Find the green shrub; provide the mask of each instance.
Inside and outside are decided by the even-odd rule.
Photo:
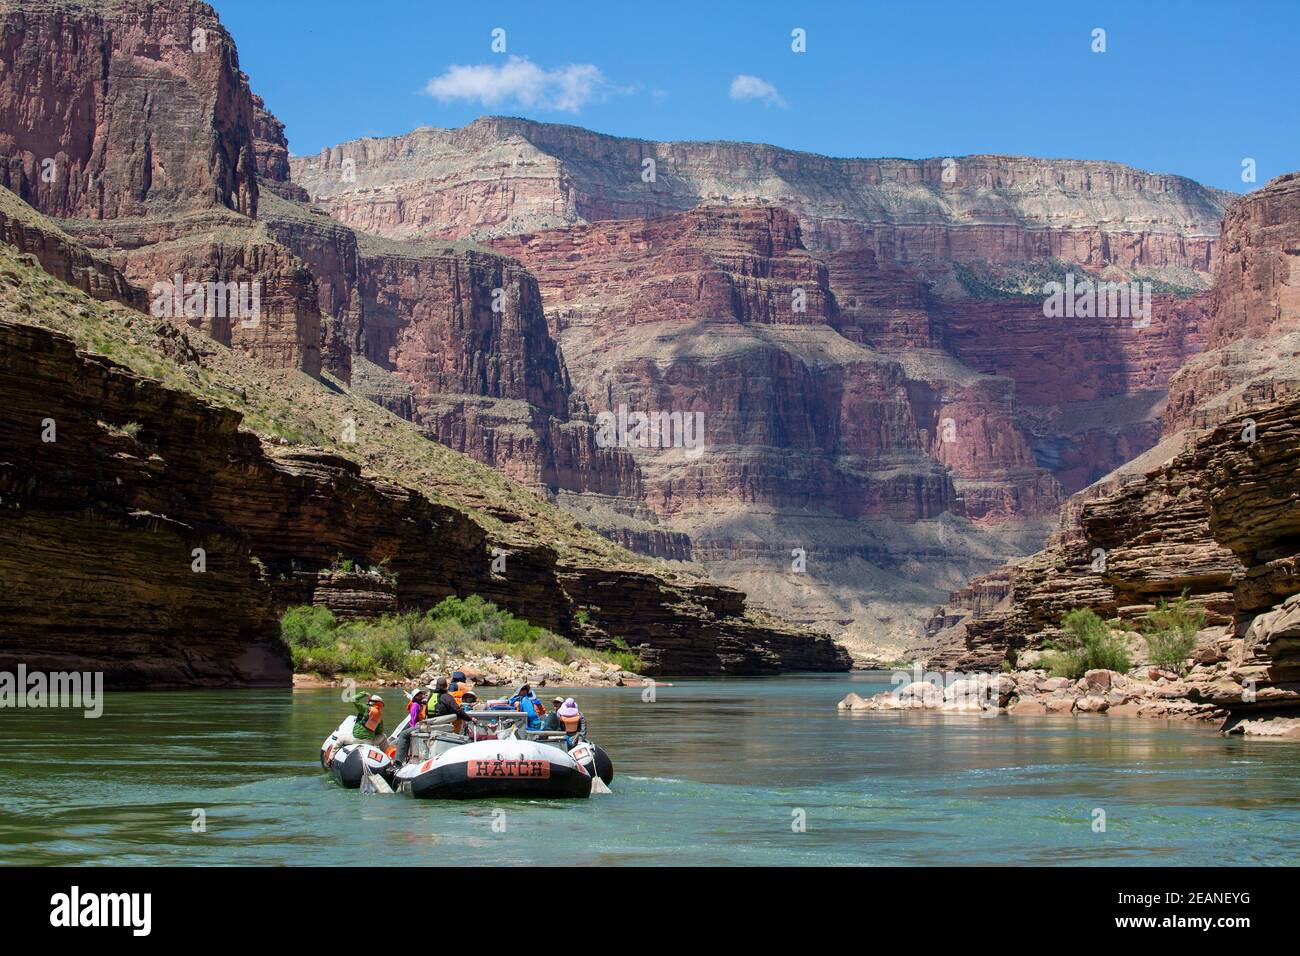
[[[307,606],[291,607],[281,619],[281,634],[292,650],[295,670],[333,675],[344,673],[367,678],[381,670],[414,677],[433,659],[443,660],[474,655],[515,656],[534,663],[548,657],[564,665],[576,657],[595,658],[635,672],[643,664],[620,638],[614,641],[618,651],[605,652],[579,647],[567,639],[517,617],[476,595],[466,598],[448,597],[428,611],[403,613],[365,621],[338,621],[327,608]]]
[[[281,637],[292,647],[324,647],[335,642],[336,619],[331,610],[322,606],[303,605],[289,608],[281,618]]]
[[[1122,638],[1113,634],[1107,624],[1090,609],[1076,608],[1065,615],[1060,624],[1066,633],[1051,645],[1040,663],[1051,676],[1078,679],[1089,669],[1104,669],[1126,672],[1132,665],[1127,648]]]
[[[1160,667],[1181,674],[1185,671],[1187,661],[1195,648],[1197,632],[1204,626],[1204,610],[1188,603],[1185,591],[1178,599],[1171,603],[1162,597],[1155,608],[1147,612],[1139,626],[1147,645],[1150,661]]]

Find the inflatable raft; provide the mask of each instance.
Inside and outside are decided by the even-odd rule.
[[[509,796],[544,797],[589,797],[593,784],[593,775],[562,748],[536,741],[506,738],[462,744],[424,762],[408,764],[396,772],[391,783],[395,790],[416,798],[457,799]]]
[[[571,748],[566,748],[564,735],[560,733],[527,733],[525,739],[535,740],[563,750],[591,776],[599,779],[607,786],[612,782],[614,775],[612,761],[606,752],[600,746],[582,739]]]
[[[382,778],[391,785],[395,768],[389,755],[373,744],[355,742],[351,731],[356,718],[350,715],[322,744],[320,756],[321,764],[339,784],[347,788],[359,789],[366,771]]]
[[[594,788],[603,793],[614,778],[613,765],[607,753],[596,744],[581,739],[570,749],[562,732],[531,732],[522,728],[525,718],[520,712],[474,711],[463,733],[452,732],[456,718],[450,715],[425,721],[410,729],[409,761],[399,769],[388,754],[370,742],[357,742],[352,732],[356,718],[349,715],[321,746],[320,763],[344,788],[386,791],[386,787],[420,798],[459,799],[508,796],[559,797],[588,797]]]

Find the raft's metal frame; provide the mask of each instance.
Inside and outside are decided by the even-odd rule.
[[[430,718],[417,724],[408,731],[411,738],[411,760],[420,761],[439,756],[453,747],[471,742],[469,735],[452,733],[450,729],[457,719],[452,715],[445,715],[438,718]],[[516,737],[554,746],[567,752],[567,735],[562,731],[529,731],[523,726],[528,716],[521,711],[487,710],[466,711],[466,714],[477,723],[498,723],[498,737]]]

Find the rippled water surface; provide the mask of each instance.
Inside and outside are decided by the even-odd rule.
[[[1295,864],[1300,862],[1300,744],[1219,737],[1210,729],[1183,724],[1100,717],[981,717],[926,714],[838,714],[834,704],[851,689],[866,696],[888,686],[882,675],[813,675],[763,679],[678,680],[644,703],[639,688],[576,691],[589,718],[592,738],[609,750],[617,769],[612,794],[583,801],[418,802],[399,796],[366,796],[334,786],[316,763],[320,743],[348,711],[336,690],[110,693],[102,719],[84,720],[77,711],[1,711],[0,862],[146,864],[435,864],[448,862],[567,864]],[[192,831],[195,808],[206,813],[206,833]],[[1093,832],[1094,809],[1105,810],[1105,832]]]

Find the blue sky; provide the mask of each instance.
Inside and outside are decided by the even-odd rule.
[[[296,0],[212,0],[239,47],[242,68],[286,127],[292,152],[301,155],[358,136],[400,134],[420,125],[455,127],[484,114],[516,115],[649,139],[725,139],[764,142],[831,155],[923,157],[987,153],[1113,160],[1241,192],[1300,167],[1300,83],[1296,79],[1300,0],[1243,3],[1179,2],[895,2],[795,3],[667,2],[519,3]],[[791,29],[806,30],[806,53],[791,52]],[[1242,160],[1256,160],[1257,183],[1242,182]],[[1093,29],[1105,29],[1106,52],[1092,53]],[[505,29],[505,53],[492,52],[492,30]]]

